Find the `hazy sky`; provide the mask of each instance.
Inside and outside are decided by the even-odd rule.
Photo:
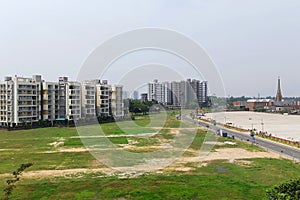
[[[216,64],[223,79],[227,95],[237,95],[256,96],[259,92],[262,96],[275,95],[276,91],[277,76],[281,76],[283,96],[300,96],[300,11],[300,0],[282,0],[226,0],[209,0],[150,0],[146,1],[140,0],[89,0],[85,1],[69,0],[22,0],[18,1],[12,0],[2,1],[0,3],[0,77],[16,74],[26,76],[34,74],[42,74],[44,79],[54,81],[58,76],[65,75],[75,80],[83,62],[94,49],[105,40],[118,33],[138,28],[149,27],[157,27],[170,29],[178,31],[192,38],[202,45]]]

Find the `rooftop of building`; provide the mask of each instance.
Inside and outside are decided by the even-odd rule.
[[[263,103],[274,102],[274,100],[270,99],[250,99],[246,101],[249,103]]]

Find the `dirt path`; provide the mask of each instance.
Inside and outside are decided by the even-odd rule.
[[[157,132],[152,132],[154,133],[145,133],[129,134],[117,134],[105,135],[83,136],[73,136],[69,138],[110,138],[127,137],[149,137],[153,136],[157,134]]]
[[[111,173],[113,172],[111,169],[107,168],[85,169],[87,168],[78,168],[76,169],[55,170],[41,170],[24,172],[22,175],[23,178],[31,179],[46,178],[57,177],[62,176],[73,175],[79,173],[98,173],[96,172],[105,173]],[[12,177],[12,175],[7,173],[3,174],[0,174],[0,178],[8,177]]]

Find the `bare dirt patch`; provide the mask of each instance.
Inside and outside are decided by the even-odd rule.
[[[219,160],[230,160],[254,158],[280,158],[280,155],[277,154],[272,152],[264,152],[254,151],[250,151],[240,148],[223,148],[221,149],[216,149],[215,152],[213,152],[209,153],[207,157],[204,158],[204,161]]]
[[[99,172],[103,173],[110,172],[110,169],[108,168],[87,169],[83,168],[77,168],[79,169],[75,169],[57,170],[42,170],[34,171],[24,172],[22,176],[24,178],[30,179],[47,178],[64,176],[77,174],[78,173],[95,173]],[[0,177],[7,177],[12,176],[9,174],[1,174]]]
[[[180,160],[181,163],[194,162],[200,162],[200,161],[204,162],[216,160],[226,160],[231,161],[241,159],[260,158],[280,158],[280,155],[277,154],[272,152],[266,152],[250,151],[240,148],[220,148],[222,149],[217,149],[213,152],[207,153],[209,154],[203,157],[202,158],[198,156],[196,157],[182,157]]]
[[[224,160],[231,163],[235,163],[239,165],[248,165],[252,163],[251,161],[244,160],[242,159],[261,158],[278,158],[276,159],[282,158],[278,154],[271,152],[266,152],[250,151],[240,148],[221,148],[209,153],[205,156],[199,157],[201,156],[187,157],[182,157],[175,162],[170,166],[166,168],[166,171],[190,171],[196,169],[193,167],[186,167],[185,165],[189,163],[190,164],[194,164],[192,163],[198,164],[194,167],[204,167],[211,162],[217,160]],[[199,155],[199,151],[197,151],[189,149],[188,151],[194,154],[195,154]]]
[[[234,163],[241,166],[245,166],[249,165],[253,163],[253,161],[245,160],[235,160]]]
[[[62,148],[58,149],[58,152],[85,152],[89,150],[83,147],[81,148]]]

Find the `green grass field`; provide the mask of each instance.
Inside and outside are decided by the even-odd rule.
[[[299,177],[300,173],[300,167],[287,160],[265,159],[252,159],[255,163],[250,166],[238,166],[234,164],[225,163],[221,161],[217,161],[210,163],[207,167],[203,167],[198,169],[192,173],[183,173],[151,174],[144,175],[137,178],[126,178],[120,179],[117,177],[104,177],[98,178],[99,174],[82,175],[78,177],[42,179],[38,180],[34,180],[26,179],[19,183],[17,188],[14,192],[13,199],[109,199],[115,199],[123,197],[127,199],[262,199],[264,195],[264,191],[270,186],[275,184],[279,181],[286,180],[293,177]]]
[[[193,170],[187,171],[164,171],[147,173],[137,177],[114,175],[106,175],[100,172],[82,173],[73,174],[60,177],[51,176],[35,178],[22,178],[13,192],[11,199],[173,199],[264,199],[265,190],[277,183],[294,178],[300,177],[300,165],[284,159],[264,158],[242,159],[252,163],[243,165],[234,163],[230,163],[225,160],[215,160],[202,167],[194,163],[186,163],[185,166],[194,166]],[[83,145],[77,134],[76,128],[64,128],[48,128],[18,131],[0,131],[0,199],[2,195],[1,191],[5,188],[6,180],[12,176],[8,175],[22,164],[31,162],[35,164],[26,170],[28,172],[42,170],[60,170],[84,168],[91,169],[104,167],[88,151],[68,152],[60,152],[59,149],[74,149],[83,148]],[[164,127],[154,136],[148,137],[138,137],[138,134],[157,132],[156,126],[160,126],[160,119],[157,115],[158,120],[150,123],[149,116],[137,116],[135,122],[139,127],[130,128],[129,122],[120,122],[122,127],[128,127],[121,130],[116,123],[103,124],[101,127],[105,134],[115,136],[108,139],[115,144],[120,146],[129,144],[133,147],[139,148],[158,145],[162,141],[171,141],[174,137],[170,128],[191,128],[192,124],[182,123],[175,118],[175,114],[170,112]],[[198,151],[207,133],[204,129],[199,129],[189,149]],[[236,141],[237,147],[258,153],[263,150],[245,143]],[[213,150],[224,148],[237,148],[233,146],[226,146],[215,146]],[[56,147],[49,144],[62,141],[63,144]],[[218,137],[218,141],[222,142],[229,139]],[[189,151],[182,155],[189,156]],[[186,129],[185,134],[190,133]]]

